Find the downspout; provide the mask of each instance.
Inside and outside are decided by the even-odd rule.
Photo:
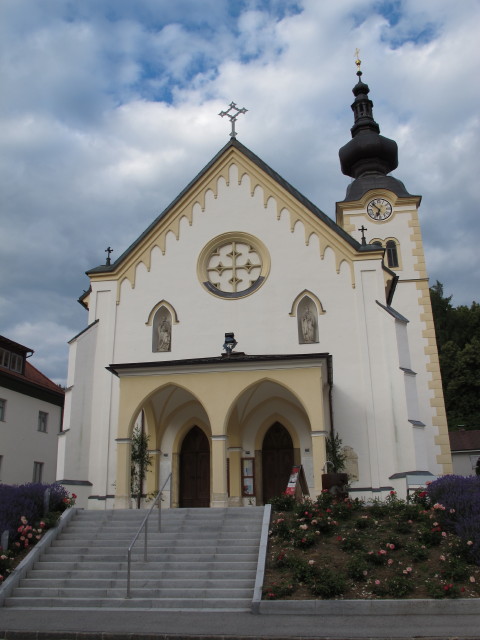
[[[330,431],[331,439],[333,440],[335,433],[334,428],[333,405],[333,375],[332,358],[329,354],[328,359],[328,373],[329,395],[328,393],[329,401],[329,407],[330,427]]]
[[[137,509],[141,509],[141,499],[143,494],[144,472],[144,466],[143,449],[142,451],[142,455],[140,459],[139,468],[139,483],[137,499]],[[141,415],[141,445],[143,448],[144,436],[145,432],[144,415],[144,411],[142,408]]]

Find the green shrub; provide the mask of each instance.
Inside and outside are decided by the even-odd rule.
[[[341,550],[348,552],[358,550],[364,550],[364,541],[357,535],[353,534],[343,538],[340,543]]]
[[[394,576],[388,579],[386,585],[387,594],[395,598],[402,598],[412,593],[414,589],[414,585],[410,576]]]
[[[347,568],[347,574],[351,579],[359,581],[366,581],[370,567],[362,556],[358,555],[354,555],[348,563]]]
[[[287,494],[282,494],[282,495],[272,498],[267,502],[272,505],[272,510],[276,512],[288,512],[293,511],[297,503],[295,497]]]
[[[264,587],[263,592],[263,598],[269,600],[273,600],[287,597],[293,594],[294,590],[294,586],[291,582],[285,581],[280,582],[276,582]]]
[[[313,595],[327,599],[342,595],[346,587],[346,582],[344,576],[339,571],[335,571],[329,568],[320,568],[317,572],[314,578],[308,583],[309,589]]]
[[[405,545],[405,550],[415,562],[421,562],[427,560],[429,556],[429,552],[426,546],[421,544],[417,542],[412,542]]]

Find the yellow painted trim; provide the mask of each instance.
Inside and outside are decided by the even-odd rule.
[[[121,285],[126,278],[133,289],[135,285],[136,269],[142,261],[149,271],[151,264],[151,253],[157,246],[164,255],[166,251],[166,238],[169,233],[173,233],[176,239],[180,239],[180,222],[184,217],[192,227],[194,219],[194,209],[198,204],[204,212],[207,194],[212,194],[215,199],[218,195],[219,184],[222,179],[228,187],[230,183],[230,172],[235,167],[238,172],[239,185],[246,176],[250,181],[250,192],[253,197],[257,188],[262,189],[264,207],[266,208],[272,199],[277,209],[277,220],[285,210],[290,217],[290,229],[293,230],[298,221],[303,224],[305,236],[305,245],[309,244],[312,233],[318,237],[320,254],[322,260],[327,247],[332,248],[336,257],[337,273],[343,260],[349,263],[353,288],[355,284],[354,261],[372,259],[372,254],[358,254],[352,246],[347,243],[298,201],[294,196],[234,147],[230,147],[181,199],[172,206],[166,215],[159,219],[154,227],[141,239],[124,260],[108,273],[94,273],[89,275],[92,282],[117,280],[117,305],[120,301]]]
[[[301,300],[307,295],[316,305],[318,314],[322,315],[326,313],[320,300],[315,294],[308,290],[304,289],[301,293],[297,295],[297,296],[293,302],[289,315],[296,318],[298,306]]]
[[[435,439],[436,444],[440,447],[440,452],[437,456],[437,463],[442,465],[443,469],[443,474],[453,473],[453,468],[448,433],[448,427],[444,401],[439,362],[435,333],[433,326],[433,315],[429,293],[428,282],[422,279],[416,283],[416,289],[423,294],[419,302],[423,307],[422,317],[427,325],[422,335],[426,341],[426,345],[424,349],[425,356],[427,360],[427,369],[431,374],[431,378],[429,382],[429,387],[432,392],[430,404],[434,411],[433,425],[438,429],[438,435]]]
[[[293,449],[300,449],[300,441],[294,427],[289,420],[280,414],[274,414],[267,418],[260,424],[255,437],[255,450],[261,451],[263,448],[263,442],[266,434],[273,425],[278,422],[287,430],[292,440]]]
[[[150,312],[147,321],[144,323],[148,326],[150,326],[157,311],[163,306],[170,312],[172,318],[173,324],[178,324],[179,322],[177,313],[174,307],[170,303],[165,300],[162,300],[155,305]]]

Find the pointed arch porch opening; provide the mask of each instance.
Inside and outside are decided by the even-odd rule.
[[[286,489],[289,478],[294,462],[294,450],[292,438],[285,427],[279,422],[275,422],[269,429],[265,435],[262,448],[262,473],[263,503],[265,504],[273,497],[280,496]]]
[[[187,508],[192,507],[210,507],[210,447],[208,439],[204,432],[197,426],[192,427],[183,440],[180,451],[179,462],[179,506]]]

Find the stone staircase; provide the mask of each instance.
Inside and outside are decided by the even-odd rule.
[[[249,610],[252,603],[264,507],[215,509],[167,509],[162,512],[162,532],[157,532],[157,512],[152,513],[148,529],[148,562],[143,561],[143,533],[132,550],[131,597],[127,599],[127,549],[146,512],[141,510],[79,511],[43,554],[5,603],[5,607],[26,608],[102,608],[176,610]]]

